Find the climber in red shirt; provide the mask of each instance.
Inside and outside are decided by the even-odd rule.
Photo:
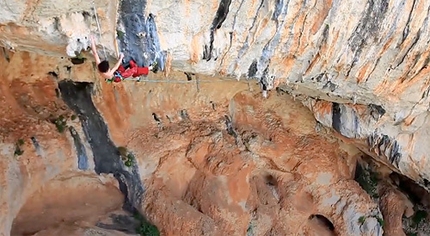
[[[130,66],[126,69],[122,64],[122,60],[125,56],[121,53],[118,61],[112,69],[109,68],[109,63],[107,60],[101,61],[97,53],[96,48],[95,41],[92,35],[91,40],[92,44],[91,46],[100,74],[104,77],[107,82],[120,82],[125,79],[130,77],[134,77],[147,76],[150,70],[156,73],[158,69],[156,62],[148,67],[142,67],[138,66],[134,60],[129,61]]]
[[[123,78],[133,77],[146,76],[148,75],[149,71],[153,69],[152,66],[146,67],[140,67],[132,60],[130,60],[130,67],[126,69],[123,65],[120,65],[117,71],[120,73]]]
[[[117,62],[112,69],[109,64],[109,63],[106,59],[102,61],[99,56],[97,52],[95,41],[93,36],[91,34],[91,47],[100,75],[107,80],[113,79],[114,75],[117,70],[121,65],[124,55],[121,53],[119,58]]]
[[[147,76],[150,70],[156,73],[156,64],[148,67],[140,67],[136,64],[134,60],[132,60],[128,63],[131,65],[127,68],[126,68],[122,65],[119,66],[117,70],[114,74],[114,78],[113,79],[108,81],[109,82],[113,81],[116,82],[121,82],[121,81],[130,77],[138,77],[138,81],[140,81],[140,76]]]

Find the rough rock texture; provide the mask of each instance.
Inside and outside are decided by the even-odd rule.
[[[146,181],[161,184],[157,189],[149,188],[144,207],[154,221],[159,219],[165,232],[172,236],[177,229],[185,229],[191,225],[201,230],[203,235],[244,235],[248,233],[252,235],[264,235],[268,233],[276,235],[312,235],[314,228],[313,215],[321,215],[328,218],[333,224],[335,232],[325,229],[328,235],[382,235],[382,228],[376,219],[381,216],[377,207],[368,196],[359,193],[357,183],[351,180],[354,156],[340,149],[335,139],[328,143],[316,135],[311,117],[296,118],[302,108],[284,96],[265,102],[256,93],[242,92],[235,95],[228,108],[233,121],[231,135],[224,128],[223,120],[214,125],[196,121],[166,128],[155,136],[131,141],[130,147],[151,147],[151,144],[170,136],[176,141],[167,147],[161,143],[153,148],[145,151],[153,154],[146,157],[144,162],[161,159],[151,178]],[[187,214],[187,224],[174,221],[183,214]],[[362,215],[368,219],[361,225],[358,220]],[[186,235],[197,235],[196,231],[188,229]],[[169,196],[164,196],[159,190],[170,192]],[[179,169],[173,177],[172,169]],[[319,152],[312,152],[318,148]],[[334,158],[341,156],[345,158]]]
[[[109,52],[115,52],[115,38],[116,18],[118,5],[118,1],[114,0],[106,2],[99,0],[84,1],[76,0],[60,2],[53,0],[6,0],[0,2],[0,44],[10,50],[18,50],[31,51],[43,54],[75,56],[75,52],[80,52],[87,49],[90,44],[89,37],[91,31],[98,37],[101,33],[102,38],[100,39]],[[96,20],[94,12],[97,12],[100,23],[101,32],[98,31]]]
[[[178,231],[199,235],[196,229],[214,233],[266,233],[270,228],[275,235],[293,231],[305,234],[324,224],[320,214],[332,221],[334,233],[381,235],[383,230],[378,224],[379,210],[352,180],[355,155],[342,156],[339,145],[330,144],[303,127],[290,126],[294,119],[285,117],[290,111],[285,98],[271,107],[275,94],[265,103],[259,100],[258,90],[252,83],[253,92],[242,92],[249,87],[233,80],[207,84],[197,82],[208,75],[242,79],[256,79],[262,87],[290,93],[300,98],[321,125],[332,128],[348,142],[400,174],[407,176],[430,191],[430,169],[426,156],[430,147],[427,143],[429,98],[428,65],[430,56],[427,47],[429,1],[306,1],[302,0],[254,1],[163,1],[159,0],[87,1],[69,1],[61,4],[52,0],[0,1],[0,43],[2,47],[0,108],[1,164],[0,181],[1,230],[7,235],[21,208],[31,212],[33,208],[21,207],[43,186],[49,187],[65,174],[85,173],[95,178],[94,172],[112,174],[125,198],[125,209],[137,208],[168,235]],[[88,48],[90,33],[101,36],[98,41],[103,56],[114,58],[120,49],[143,66],[156,61],[171,79],[193,79],[187,85],[109,85],[100,83],[91,62],[72,68],[68,60],[12,51],[27,51],[54,56],[75,56]],[[132,166],[126,168],[114,146],[126,146],[137,156]],[[54,124],[60,116],[67,117],[67,130],[59,134]],[[294,199],[306,199],[309,194],[309,204],[294,203]],[[336,158],[340,169],[333,170],[331,158]],[[183,214],[189,214],[188,222],[176,221]],[[101,27],[99,32],[92,6],[96,11]],[[296,223],[287,217],[297,211]],[[392,220],[398,222],[401,205]],[[363,224],[357,223],[360,216],[367,216]],[[225,189],[220,196],[212,189]],[[306,165],[298,164],[310,160],[319,160]],[[388,192],[384,202],[390,203],[391,196]],[[241,188],[229,186],[243,181]],[[241,191],[236,197],[230,188]],[[113,209],[107,204],[103,214]],[[178,163],[163,160],[174,157]],[[295,209],[305,204],[310,209]],[[162,137],[173,141],[169,146]],[[228,115],[227,132],[224,115]],[[75,112],[79,119],[69,118]],[[327,169],[318,168],[327,162]],[[22,149],[24,154],[12,155]],[[305,115],[294,110],[293,115]],[[243,222],[229,220],[237,217]],[[187,71],[186,76],[176,71]],[[218,163],[229,163],[226,168]],[[74,222],[73,214],[67,219]],[[117,30],[123,30],[121,37]]]
[[[423,1],[339,1],[325,0],[233,1],[227,0],[203,2],[198,1],[124,0],[125,5],[137,7],[120,8],[116,1],[110,1],[107,5],[95,0],[102,27],[103,37],[99,43],[105,45],[109,55],[116,56],[115,36],[116,12],[120,13],[119,29],[125,28],[126,38],[130,40],[136,36],[133,30],[129,31],[130,24],[141,28],[150,27],[145,18],[153,14],[159,39],[147,34],[141,39],[136,38],[129,42],[140,42],[144,45],[132,50],[120,42],[120,48],[139,60],[139,64],[148,64],[153,60],[158,60],[168,71],[172,69],[207,75],[218,74],[240,78],[256,78],[270,90],[276,78],[284,83],[284,89],[312,97],[308,104],[323,103],[321,111],[311,107],[320,122],[337,130],[343,135],[352,139],[365,151],[389,165],[396,171],[413,179],[425,187],[429,184],[430,173],[425,154],[429,152],[426,145],[429,84],[427,78],[429,56],[427,50],[429,2]],[[36,1],[8,1],[0,2],[0,40],[6,47],[51,54],[65,52],[70,56],[86,47],[89,32],[98,33],[91,7],[91,2],[71,1],[60,5],[48,0]],[[145,58],[145,52],[151,52]]]
[[[410,212],[408,212],[408,203],[411,204],[404,195],[400,192],[394,188],[390,186],[386,186],[382,189],[381,202],[381,211],[384,217],[385,226],[384,229],[384,233],[387,235],[406,235],[403,230],[402,218],[404,214],[410,217]]]
[[[73,67],[65,60],[22,52],[10,53],[10,61],[0,58],[3,69],[0,73],[1,103],[0,118],[1,150],[0,227],[2,235],[29,233],[40,235],[68,234],[73,235],[121,235],[123,226],[110,226],[101,220],[122,206],[127,210],[136,208],[158,227],[163,235],[263,235],[269,233],[277,235],[382,235],[383,231],[380,221],[383,217],[377,205],[353,179],[357,159],[361,154],[356,148],[335,138],[330,130],[316,129],[317,125],[309,110],[285,94],[274,94],[267,100],[262,100],[257,85],[250,83],[216,80],[200,76],[187,83],[140,83],[106,84],[94,79],[93,66],[89,63]],[[124,146],[136,156],[131,167],[126,167],[116,152],[110,151],[109,141],[118,146]],[[173,72],[169,81],[161,76],[153,77],[161,82],[185,82],[188,76]],[[66,119],[65,129],[61,134],[54,123],[62,114]],[[25,69],[12,74],[24,62]],[[109,134],[104,134],[103,124],[107,126]],[[14,156],[17,147],[24,152]],[[360,216],[366,218],[364,222],[359,221]]]

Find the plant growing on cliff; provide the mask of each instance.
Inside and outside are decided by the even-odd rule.
[[[427,219],[428,214],[427,212],[422,210],[418,210],[414,215],[412,219],[414,226],[418,226],[426,217]]]
[[[373,215],[381,226],[382,227],[383,227],[385,223],[383,219],[377,215]],[[358,221],[360,225],[363,225],[365,222],[367,218],[366,216],[363,216],[359,217]]]
[[[140,214],[138,214],[138,213],[134,215],[135,219],[139,221],[139,226],[137,227],[136,232],[137,233],[142,236],[158,236],[160,235],[159,231],[156,226],[152,224],[148,221]]]
[[[377,189],[379,178],[377,173],[372,171],[370,168],[364,168],[360,166],[357,166],[357,170],[356,177],[355,179],[364,190],[373,198],[378,198],[379,196],[377,190]]]
[[[359,217],[358,221],[360,224],[360,225],[364,224],[364,223],[366,220],[366,216],[362,216],[360,217]]]
[[[61,115],[56,119],[54,120],[54,124],[55,124],[58,131],[58,132],[63,133],[64,131],[67,127],[67,122],[66,118],[62,115]]]
[[[121,41],[124,37],[125,33],[123,31],[119,30],[117,30],[117,36]]]
[[[384,227],[385,223],[384,221],[381,217],[377,216],[376,217],[376,218],[381,227]]]
[[[15,149],[14,154],[15,156],[19,156],[23,154],[24,152],[21,148],[21,147],[24,143],[24,140],[23,139],[19,139],[15,144]]]
[[[134,157],[135,156],[131,153],[130,152],[127,156],[127,160],[125,161],[125,165],[129,167],[131,167],[133,163]]]
[[[121,147],[117,147],[118,154],[120,155],[121,160],[123,160],[125,166],[130,167],[133,165],[133,161],[135,157],[134,156],[131,152],[130,153],[126,147],[119,146]]]

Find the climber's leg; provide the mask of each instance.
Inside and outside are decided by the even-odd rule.
[[[132,67],[128,69],[121,73],[121,74],[124,79],[126,78],[130,78],[128,77],[134,76],[134,75],[137,71],[137,67]]]
[[[134,60],[130,60],[129,62],[130,66],[130,68],[134,68],[138,67],[138,66]]]
[[[149,72],[149,68],[147,67],[135,67],[136,69],[136,73],[133,74],[133,77],[138,77],[144,75],[142,76],[147,76]]]

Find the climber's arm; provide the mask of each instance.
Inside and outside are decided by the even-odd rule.
[[[95,37],[91,36],[91,46],[92,52],[96,61],[97,66],[99,63],[100,65],[100,61],[101,62],[99,57],[97,51],[94,38]]]
[[[115,72],[116,71],[117,71],[122,62],[122,60],[124,56],[121,52],[119,60],[117,62],[114,66],[113,68],[109,69],[109,71],[105,73],[102,73],[102,74],[105,79],[109,79],[113,77]]]
[[[123,53],[121,53],[119,58],[117,62],[111,70],[113,72],[115,72],[117,69],[118,71],[118,69],[122,63],[122,61],[124,57]]]

